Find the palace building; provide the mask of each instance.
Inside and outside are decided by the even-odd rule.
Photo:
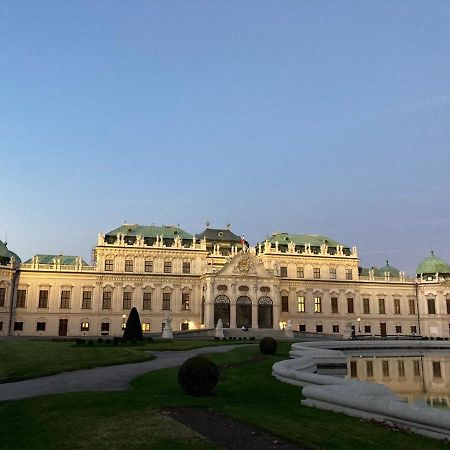
[[[340,335],[352,328],[356,334],[373,335],[419,335],[447,339],[450,332],[450,266],[432,254],[420,263],[413,279],[388,264],[381,268],[361,268],[356,249],[323,236],[275,233],[253,247],[229,229],[206,229],[198,235],[193,235],[175,226],[144,226],[133,224],[124,225],[98,237],[91,264],[76,256],[37,254],[24,263],[0,240],[0,335],[43,336],[120,336],[131,307],[135,306],[139,312],[144,332],[160,332],[166,315],[171,315],[173,330],[212,329],[221,318],[225,328],[282,329],[290,322],[295,331]]]

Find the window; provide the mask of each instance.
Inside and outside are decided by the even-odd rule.
[[[17,300],[16,307],[19,308],[25,308],[26,306],[26,290],[18,290],[17,293]]]
[[[346,269],[346,280],[352,280],[352,269]]]
[[[13,326],[14,331],[22,331],[23,329],[23,322],[14,322],[14,328]]]
[[[102,309],[111,309],[112,297],[112,292],[110,291],[104,291],[103,294],[102,305]]]
[[[373,377],[373,361],[371,360],[367,360],[366,363],[366,376],[369,378]]]
[[[109,322],[102,322],[101,325],[101,332],[109,332],[110,330],[110,326]]]
[[[0,288],[0,307],[4,307],[5,306],[6,294],[6,288]]]
[[[191,263],[188,261],[183,261],[182,270],[183,274],[190,274],[191,270]]]
[[[125,272],[133,272],[133,260],[125,260]]]
[[[3,329],[3,323],[1,320],[0,325],[0,331],[4,330]]]
[[[435,301],[434,297],[429,299],[427,299],[428,307],[428,313],[431,314],[436,314]]]
[[[405,367],[404,360],[399,360],[397,361],[398,371],[398,376],[402,378],[405,377]]]
[[[396,332],[395,330],[396,334],[401,334],[402,332],[402,326],[397,325],[395,328]]]
[[[181,329],[182,331],[186,331],[189,330],[189,323],[187,322],[182,322],[181,325]]]
[[[144,292],[143,295],[143,310],[151,310],[151,293],[149,292]]]
[[[317,267],[313,269],[313,278],[318,279],[320,279],[320,268],[317,268]]]
[[[92,305],[92,291],[83,291],[82,304],[82,309],[91,309]]]
[[[353,378],[357,378],[357,365],[356,361],[350,361],[350,376]]]
[[[46,322],[37,322],[36,325],[36,331],[45,331],[46,327]]]
[[[105,271],[113,271],[113,260],[111,259],[106,259],[105,262]]]
[[[400,299],[398,298],[394,298],[394,314],[399,315],[397,314],[401,314],[400,301]]]
[[[364,332],[368,334],[372,333],[371,332],[371,326],[369,325],[365,325],[364,328]]]
[[[317,333],[321,332],[319,333],[323,332],[323,326],[321,325],[316,325],[316,331]]]
[[[122,322],[121,326],[122,330],[125,330],[126,328],[126,322]]]
[[[330,279],[336,279],[337,277],[336,268],[330,268]]]
[[[298,266],[297,269],[297,278],[304,278],[304,267],[302,266]]]
[[[411,326],[411,334],[416,334],[417,332],[417,327],[415,326]]]
[[[130,292],[124,292],[123,295],[123,308],[121,309],[127,310],[131,309],[131,301],[132,293]]]
[[[287,277],[288,275],[287,270],[287,266],[281,266],[280,269],[280,276],[283,277]]]
[[[339,325],[333,325],[333,333],[339,333],[340,327],[339,329]]]
[[[149,332],[151,328],[151,327],[150,323],[146,322],[143,322],[142,325],[142,331],[145,332]]]
[[[144,271],[149,273],[153,272],[153,260],[145,260],[144,267]]]
[[[297,301],[297,309],[299,313],[304,313],[305,311],[305,297],[303,296],[298,296]]]
[[[182,293],[181,309],[184,310],[189,310],[190,308],[190,294],[188,293]]]
[[[331,300],[331,312],[337,314],[338,312],[338,298],[334,297],[332,297]]]
[[[172,273],[172,262],[167,260],[165,260],[164,263],[164,273]]]
[[[287,296],[281,296],[281,312],[288,312],[289,310],[289,301],[288,303],[289,297]]]
[[[415,315],[416,310],[415,307],[415,299],[409,299],[409,303],[408,301],[409,307],[409,314],[411,315]]]
[[[379,310],[379,314],[385,314],[385,299],[381,298],[378,301]]]
[[[446,304],[447,314],[450,314],[450,300],[448,297],[446,300]]]
[[[164,294],[163,292],[162,309],[163,310],[170,310],[171,308],[171,294],[166,292]]]
[[[39,298],[38,307],[41,308],[48,308],[48,290],[40,290],[39,293]]]
[[[321,305],[321,297],[314,297],[314,312],[316,313],[320,313],[322,312]]]
[[[441,365],[440,361],[434,361],[432,362],[433,372],[433,377],[436,378],[441,378],[442,376],[441,369]]]
[[[389,361],[385,360],[383,360],[382,363],[382,371],[383,377],[389,377]]]
[[[347,298],[347,305],[348,313],[350,314],[354,314],[354,303],[353,298]]]
[[[63,290],[62,292],[61,290],[60,308],[63,309],[69,309],[70,307],[70,290]]]
[[[363,298],[363,313],[366,314],[370,314],[370,299],[368,298]]]
[[[414,376],[417,377],[419,377],[421,373],[420,368],[420,361],[418,360],[414,360],[413,363]]]
[[[300,324],[299,327],[299,331],[302,332],[306,332],[306,325],[304,324]]]
[[[85,321],[87,322],[81,322],[80,327],[80,331],[89,331],[89,322]]]

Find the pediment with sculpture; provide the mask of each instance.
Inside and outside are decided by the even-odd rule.
[[[250,276],[266,278],[269,277],[273,277],[273,275],[266,270],[263,264],[255,255],[248,253],[240,253],[233,257],[229,262],[224,265],[216,275],[227,276]]]

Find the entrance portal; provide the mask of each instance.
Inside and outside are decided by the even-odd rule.
[[[273,302],[269,297],[265,296],[259,299],[258,304],[258,328],[273,328]]]
[[[250,328],[252,327],[252,310],[251,299],[246,296],[242,296],[237,299],[236,304],[236,322],[237,328],[247,327]]]
[[[67,336],[68,330],[68,319],[60,319],[59,322],[59,330],[58,335],[61,336]]]
[[[214,327],[216,326],[219,319],[221,319],[223,324],[223,328],[230,328],[230,301],[228,297],[224,295],[220,295],[215,299],[214,306]]]

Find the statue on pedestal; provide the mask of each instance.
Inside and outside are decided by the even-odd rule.
[[[221,339],[224,337],[223,324],[222,320],[219,317],[219,319],[216,326],[215,333],[215,337]]]
[[[173,334],[171,325],[172,321],[172,319],[169,314],[166,314],[164,323],[165,323],[163,332],[162,337],[164,339],[173,339]]]

